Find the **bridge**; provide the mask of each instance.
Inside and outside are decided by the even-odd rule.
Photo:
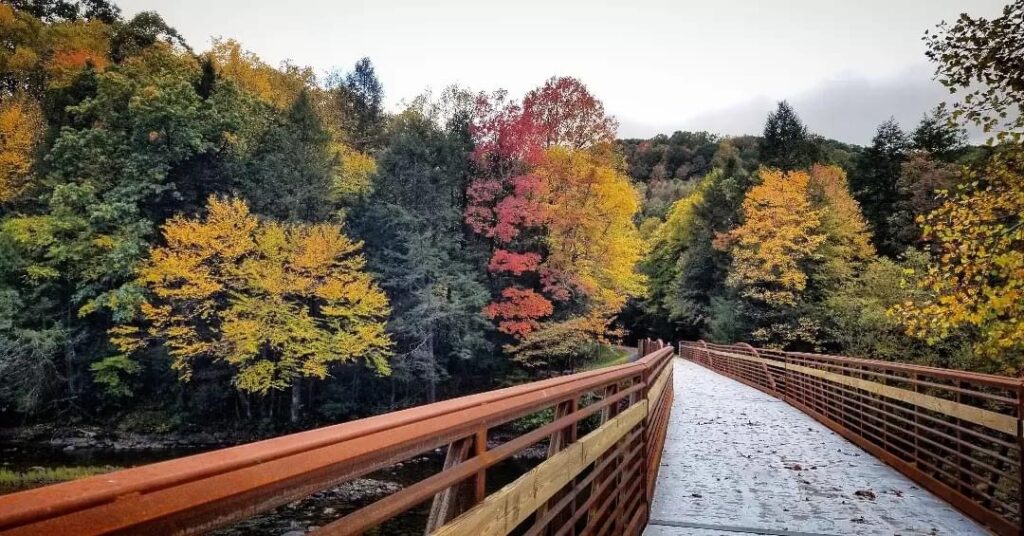
[[[436,452],[445,457],[440,469],[372,503],[345,512],[315,530],[315,534],[406,534],[388,523],[410,512],[422,512],[418,535],[659,535],[1021,534],[1024,384],[1019,379],[852,358],[687,342],[675,347],[644,340],[631,363],[482,393],[300,433],[8,495],[0,497],[0,535],[196,534],[218,529],[398,463]],[[546,458],[509,483],[495,476],[499,465],[538,444],[545,448]],[[539,423],[508,437],[508,423],[529,416]]]

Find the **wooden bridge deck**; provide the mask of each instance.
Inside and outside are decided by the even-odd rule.
[[[698,536],[754,534],[785,535],[956,535],[987,534],[983,528],[893,469],[788,404],[689,361],[675,359],[675,397],[649,525],[645,533],[650,536]]]

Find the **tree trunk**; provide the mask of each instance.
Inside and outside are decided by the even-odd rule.
[[[437,366],[434,354],[433,333],[428,338],[426,345],[425,352],[427,356],[430,368],[428,375],[428,382],[427,403],[434,403],[436,400],[437,376]]]
[[[290,421],[293,425],[298,422],[300,416],[302,404],[301,389],[301,377],[296,377],[293,381],[291,391]]]
[[[250,402],[247,393],[246,393],[238,389],[238,397],[244,410],[246,419],[251,421],[252,417],[252,410]]]

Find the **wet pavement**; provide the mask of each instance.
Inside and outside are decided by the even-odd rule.
[[[677,358],[675,365],[675,398],[647,536],[704,536],[757,534],[790,536],[827,535],[961,535],[988,534],[982,527],[885,464],[786,403],[692,363]]]

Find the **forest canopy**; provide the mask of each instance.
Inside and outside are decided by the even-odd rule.
[[[287,425],[337,421],[587,367],[610,347],[651,335],[669,340],[702,338],[795,350],[820,351],[1016,375],[1024,371],[1024,159],[1020,46],[1024,1],[1017,0],[992,20],[967,16],[929,31],[924,40],[936,77],[952,94],[914,126],[885,120],[865,148],[815,135],[785,100],[766,116],[762,135],[722,136],[707,132],[677,132],[648,139],[616,139],[618,122],[580,78],[555,74],[518,98],[498,88],[447,87],[388,110],[375,66],[369,57],[326,75],[292,61],[273,66],[235,40],[216,39],[204,50],[188,43],[154,11],[127,18],[106,0],[17,1],[0,4],[0,373],[0,425],[51,420],[136,422],[140,411],[160,415],[163,421]],[[978,124],[992,137],[983,145],[967,144],[966,124]]]

